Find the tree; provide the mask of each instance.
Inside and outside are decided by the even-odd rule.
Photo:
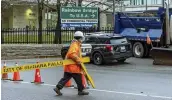
[[[55,44],[59,44],[57,43],[61,44],[61,26],[60,13],[60,6],[61,8],[60,0],[57,0],[57,4],[56,5],[57,9],[58,19],[56,25],[55,37],[54,42]],[[65,3],[66,6],[68,3]]]
[[[9,2],[5,1],[1,1],[1,20],[3,19],[5,12],[5,10],[9,9],[11,7]],[[1,21],[1,22],[2,22],[3,21]],[[2,24],[1,23],[1,25],[2,25]]]
[[[37,0],[38,4],[38,20],[39,24],[38,33],[38,43],[41,44],[42,42],[42,16],[43,4],[44,0]]]
[[[3,11],[9,8],[10,8],[10,3],[6,1],[1,1],[1,10]],[[2,11],[1,14],[3,13]]]
[[[10,3],[6,1],[1,1],[1,30],[2,28],[2,20],[4,16],[5,10],[10,8]],[[1,43],[4,43],[4,36],[2,35],[4,35],[2,31],[1,36]]]

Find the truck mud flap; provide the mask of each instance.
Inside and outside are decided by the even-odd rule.
[[[172,66],[172,48],[154,48],[156,47],[152,48],[152,51],[151,49],[150,53],[154,61],[153,62],[154,65],[167,65]]]

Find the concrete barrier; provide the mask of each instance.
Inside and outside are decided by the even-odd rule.
[[[61,52],[62,44],[1,44],[1,60],[17,59],[25,59],[36,58],[40,57],[38,58],[47,57],[61,57]]]

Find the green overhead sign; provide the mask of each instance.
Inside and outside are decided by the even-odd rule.
[[[60,11],[61,21],[62,26],[70,26],[68,27],[77,26],[92,26],[94,24],[98,24],[98,8],[90,7],[61,7]]]
[[[61,19],[98,19],[98,8],[86,7],[61,7]]]

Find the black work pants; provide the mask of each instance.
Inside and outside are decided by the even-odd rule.
[[[78,91],[82,91],[84,88],[83,84],[82,83],[82,74],[78,73],[72,73],[64,72],[64,75],[62,79],[61,77],[61,79],[56,86],[59,90],[63,88],[68,81],[72,78],[74,79],[77,85],[78,89]]]

